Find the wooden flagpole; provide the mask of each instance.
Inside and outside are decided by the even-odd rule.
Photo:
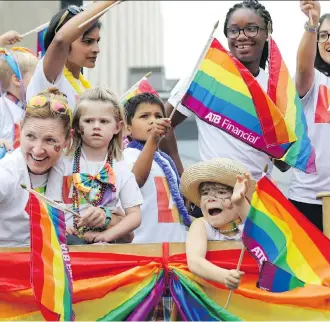
[[[243,244],[243,246],[238,262],[236,270],[239,271],[242,263],[245,250],[245,246]],[[230,293],[229,293],[225,307],[226,310],[228,307],[232,296],[233,290],[230,290]]]
[[[71,213],[74,217],[80,217],[79,214],[73,211],[67,207],[63,204],[61,204],[41,194],[34,190],[27,187],[26,185],[22,184],[21,183],[21,187],[37,197],[38,198],[44,201],[48,204],[59,210],[64,211]]]
[[[212,31],[200,55],[192,72],[184,89],[183,94],[183,96],[188,89],[198,70],[202,61],[203,60],[208,49],[214,37],[214,33],[216,30],[219,24],[219,21],[217,21],[214,26]],[[180,103],[181,103],[182,97],[181,98],[176,105],[172,111],[169,117],[169,119],[171,119]]]

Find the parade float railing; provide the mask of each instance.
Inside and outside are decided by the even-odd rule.
[[[70,246],[70,252],[73,275],[73,307],[77,320],[146,320],[161,297],[167,284],[175,303],[172,320],[235,320],[239,319],[252,321],[261,320],[330,320],[330,287],[316,285],[305,285],[305,287],[282,293],[270,293],[256,287],[259,274],[257,263],[247,251],[244,256],[240,270],[245,271],[240,288],[233,293],[229,307],[229,312],[224,309],[229,291],[222,285],[199,278],[189,271],[186,264],[185,245],[180,243],[166,243],[162,244],[126,244],[79,246]],[[43,320],[31,288],[30,273],[30,248],[0,248],[0,320]],[[241,242],[229,241],[221,242],[209,242],[208,247],[207,258],[216,265],[235,270],[242,247]]]

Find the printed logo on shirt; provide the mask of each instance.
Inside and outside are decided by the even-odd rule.
[[[329,106],[330,90],[324,85],[320,85],[319,87],[318,98],[315,113],[315,123],[330,123],[330,113]]]
[[[15,124],[14,127],[14,133],[13,148],[15,149],[19,147],[20,145],[20,126],[17,124]]]
[[[158,223],[180,223],[179,214],[177,208],[175,204],[172,204],[172,208],[170,208],[170,200],[171,200],[170,196],[170,192],[167,180],[165,177],[155,177],[154,179],[156,188],[157,196],[158,218]]]
[[[63,177],[62,192],[62,199],[64,204],[71,205],[73,204],[72,195],[73,192],[72,175],[68,175],[70,176],[65,176]],[[82,205],[86,204],[88,203],[86,199],[84,198],[83,194],[78,191],[79,204]]]

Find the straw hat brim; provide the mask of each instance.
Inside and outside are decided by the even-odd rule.
[[[231,187],[235,186],[237,179],[237,175],[243,175],[249,172],[251,180],[250,183],[251,183],[250,188],[246,195],[246,196],[250,201],[252,199],[252,195],[255,189],[255,182],[252,178],[252,176],[249,171],[239,162],[225,158],[218,158],[200,162],[191,166],[184,171],[181,178],[181,191],[185,198],[196,205],[200,207],[200,199],[199,188],[201,183],[206,182],[213,182],[223,184]]]

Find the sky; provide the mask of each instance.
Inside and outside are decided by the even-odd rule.
[[[223,34],[223,29],[226,13],[237,1],[162,1],[161,3],[164,25],[164,59],[166,75],[167,78],[180,78],[190,73],[199,57],[216,21],[219,20],[219,25],[215,34],[216,38],[227,48],[227,41]],[[273,21],[273,38],[276,42],[287,65],[291,74],[295,72],[296,55],[300,40],[304,30],[304,25],[308,18],[300,11],[299,1],[260,1],[270,13]],[[321,13],[330,12],[330,1],[321,1]]]

